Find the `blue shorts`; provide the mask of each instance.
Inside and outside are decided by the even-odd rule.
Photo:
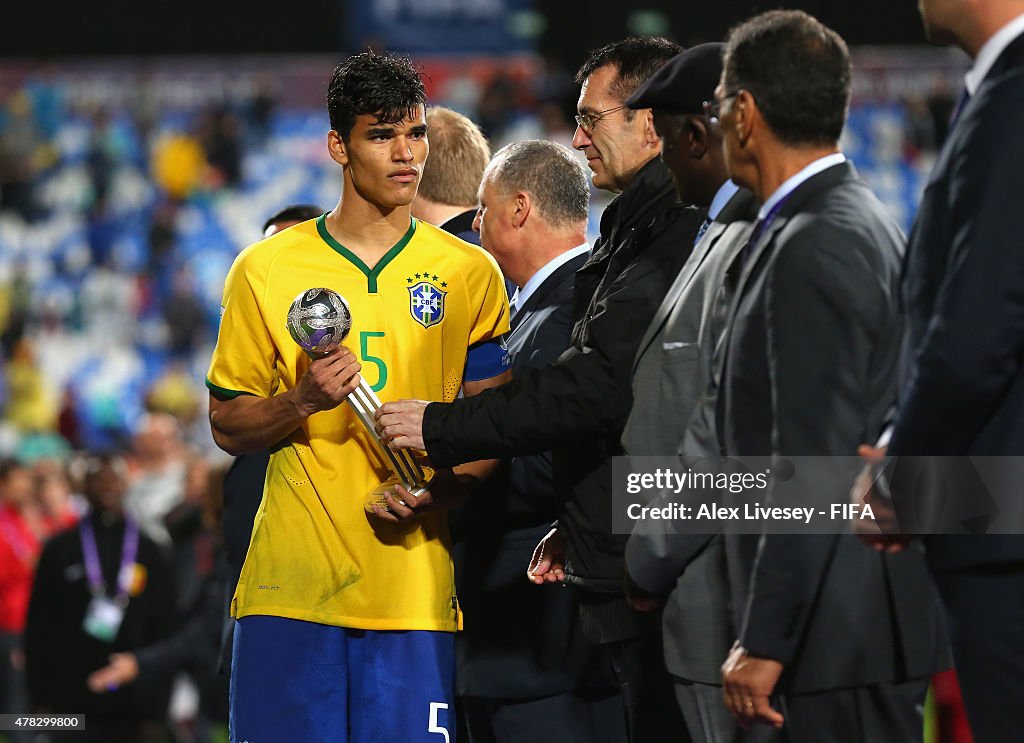
[[[271,616],[248,616],[238,621],[235,628],[230,693],[230,743],[455,743],[455,719],[453,699],[454,634],[430,631],[373,631],[349,629]]]

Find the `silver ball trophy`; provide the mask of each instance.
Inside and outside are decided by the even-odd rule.
[[[338,292],[324,288],[312,288],[300,293],[293,301],[287,314],[287,326],[292,339],[313,359],[321,358],[345,340],[351,328],[352,320],[348,303]],[[430,477],[407,450],[394,450],[382,440],[376,426],[375,415],[382,403],[366,381],[361,378],[358,387],[348,396],[347,401],[376,445],[382,459],[392,472],[392,476],[372,491],[364,503],[364,508],[371,513],[374,505],[387,509],[385,494],[399,484],[412,494],[418,496],[427,490]]]

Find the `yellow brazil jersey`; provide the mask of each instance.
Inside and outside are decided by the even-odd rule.
[[[428,224],[412,220],[407,234],[372,269],[330,236],[321,216],[248,247],[237,258],[226,279],[221,325],[206,384],[219,396],[246,394],[268,397],[292,388],[311,362],[290,336],[285,322],[292,299],[309,288],[326,287],[341,293],[352,310],[352,327],[345,344],[361,359],[363,377],[383,401],[411,398],[451,402],[459,393],[469,345],[497,337],[508,330],[508,306],[503,280],[496,263],[486,252]],[[270,615],[360,629],[456,631],[460,623],[450,558],[446,513],[424,514],[412,524],[392,525],[369,517],[362,506],[367,495],[390,474],[348,403],[314,414],[271,454],[263,497],[232,607],[233,616]]]

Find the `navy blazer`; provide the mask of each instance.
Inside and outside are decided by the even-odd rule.
[[[457,593],[465,615],[463,632],[456,637],[456,686],[458,695],[517,699],[562,693],[574,689],[590,654],[590,646],[577,630],[575,588],[559,584],[535,586],[524,575],[533,551],[556,517],[557,505],[550,452],[504,460],[498,473],[487,480],[463,507],[452,513],[451,521]],[[553,363],[568,346],[571,330],[574,275],[588,257],[585,253],[566,262],[552,273],[514,314],[504,340],[511,356],[513,375]]]
[[[903,350],[905,368],[889,452],[893,455],[1015,455],[1024,455],[1024,206],[1021,187],[1024,158],[1024,41],[1021,35],[1004,50],[953,126],[927,185],[910,240],[903,269],[902,292],[907,324]],[[1016,536],[936,536],[927,541],[929,561],[938,570],[1024,560],[1024,538]],[[979,495],[963,492],[965,499]]]

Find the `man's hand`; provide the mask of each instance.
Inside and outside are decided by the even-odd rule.
[[[421,514],[442,508],[448,508],[461,502],[468,494],[473,481],[472,477],[462,476],[450,469],[437,471],[430,481],[428,490],[416,497],[402,486],[397,484],[385,494],[386,508],[374,505],[373,510],[374,515],[385,521],[396,523],[410,520]]]
[[[209,418],[214,440],[220,448],[234,456],[268,448],[289,437],[314,413],[335,408],[356,388],[360,381],[359,372],[361,366],[350,350],[343,346],[338,346],[319,359],[312,361],[306,372],[298,379],[296,386],[282,393],[265,397],[244,394],[225,399],[212,391],[209,397]]]
[[[323,357],[312,361],[306,373],[299,379],[294,391],[293,403],[300,416],[307,417],[316,412],[333,409],[343,402],[351,392],[355,390],[360,381],[359,373],[361,366],[355,355],[344,345],[332,349]]]
[[[765,723],[780,730],[784,723],[784,717],[770,706],[769,699],[783,670],[783,665],[777,661],[749,656],[737,640],[722,667],[723,693],[726,706],[743,729],[749,729],[753,723]]]
[[[911,538],[898,533],[898,525],[890,495],[880,493],[876,486],[881,475],[879,468],[883,465],[886,454],[886,447],[875,447],[861,444],[858,448],[858,455],[866,460],[866,464],[856,479],[851,490],[851,502],[860,505],[870,505],[875,520],[859,518],[859,513],[852,520],[853,532],[866,544],[878,552],[897,553],[903,551],[909,544]]]
[[[136,657],[133,653],[115,653],[110,656],[108,665],[90,674],[87,680],[87,686],[93,693],[100,694],[115,691],[122,686],[134,682],[140,673]]]
[[[416,400],[400,400],[383,404],[376,414],[378,429],[384,440],[390,444],[393,449],[414,449],[425,450],[425,444],[423,438],[423,420],[425,408],[430,401]]]
[[[432,491],[427,490],[417,497],[397,483],[390,492],[386,492],[384,499],[388,505],[383,508],[376,504],[372,506],[374,515],[383,520],[395,523],[400,523],[411,519],[436,507]]]
[[[556,527],[551,529],[538,544],[533,553],[527,572],[527,576],[530,581],[538,585],[563,581],[565,577],[564,569],[565,563],[565,546],[563,538]]]

